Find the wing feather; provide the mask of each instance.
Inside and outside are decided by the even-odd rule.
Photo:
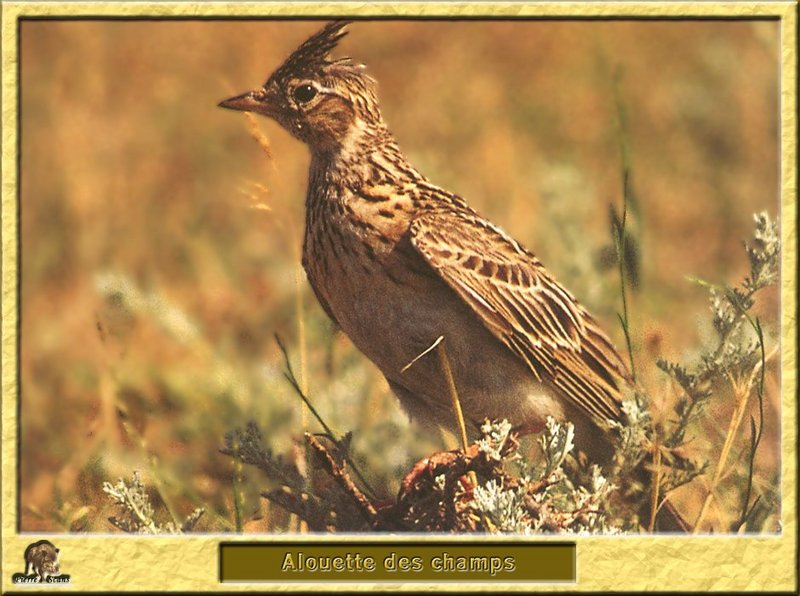
[[[537,378],[559,390],[584,412],[600,419],[621,419],[621,392],[630,382],[629,372],[618,352],[590,315],[544,268],[538,259],[499,229],[467,208],[454,209],[452,204],[446,209],[430,209],[417,215],[410,227],[410,243],[430,266],[472,309],[489,330],[525,362]]]

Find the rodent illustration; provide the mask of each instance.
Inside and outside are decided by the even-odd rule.
[[[28,575],[34,574],[40,578],[40,581],[45,581],[48,576],[57,576],[61,575],[58,561],[59,549],[47,540],[41,540],[32,544],[27,547],[24,554],[25,564],[25,574]]]

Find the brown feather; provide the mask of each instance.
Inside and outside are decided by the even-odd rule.
[[[600,331],[592,317],[544,268],[538,259],[499,229],[469,210],[448,204],[447,209],[432,207],[417,214],[410,228],[411,243],[438,274],[472,309],[483,324],[525,362],[536,376],[562,392],[580,409],[595,418],[620,420],[622,416],[620,405],[623,391],[630,383],[628,370],[607,336]],[[453,247],[458,247],[458,254],[452,252]]]

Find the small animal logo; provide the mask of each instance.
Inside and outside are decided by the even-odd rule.
[[[59,562],[60,549],[56,548],[54,544],[47,540],[41,540],[31,544],[25,549],[24,555],[25,573],[15,573],[12,577],[12,581],[17,584],[32,583],[69,583],[70,576],[61,573]]]

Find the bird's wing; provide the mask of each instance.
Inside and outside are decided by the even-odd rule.
[[[621,390],[629,381],[630,375],[616,349],[591,316],[546,270],[536,257],[503,232],[468,209],[426,211],[417,216],[410,226],[410,242],[435,271],[472,309],[484,325],[527,364],[540,381],[559,390],[584,412],[601,420],[621,418]]]

